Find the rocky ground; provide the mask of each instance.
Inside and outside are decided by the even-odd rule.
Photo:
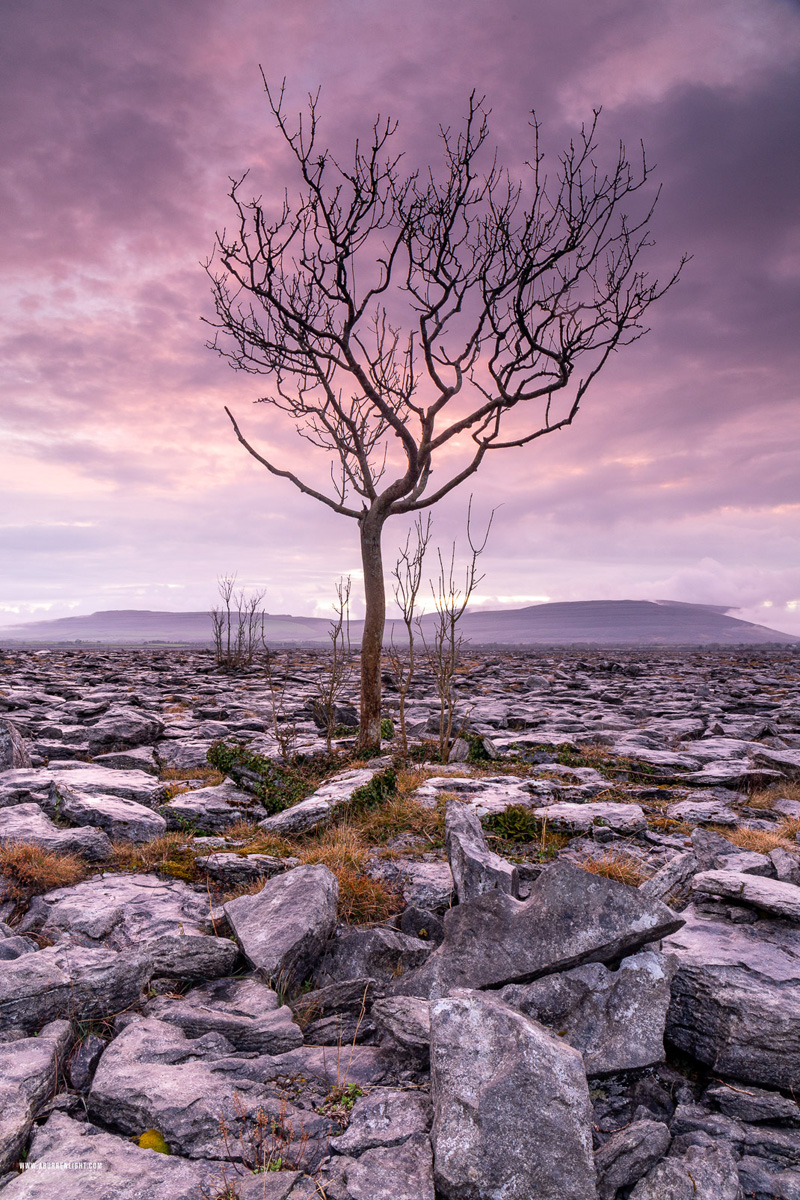
[[[291,651],[235,675],[219,674],[209,653],[173,651],[11,651],[0,657],[0,1188],[5,1197],[268,1200],[800,1200],[800,655],[791,648],[698,651],[469,653],[458,676],[457,737],[447,763],[436,761],[439,709],[431,679],[421,674],[409,695],[409,753],[388,735],[378,759],[354,759],[354,690],[340,698],[332,754],[314,719],[327,660],[315,651]],[[397,694],[387,673],[387,712],[396,718]]]

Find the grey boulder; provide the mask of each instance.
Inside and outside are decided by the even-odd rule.
[[[734,870],[710,870],[696,875],[691,883],[694,892],[725,899],[732,899],[775,916],[800,923],[800,888],[794,884]]]
[[[513,865],[489,850],[481,824],[473,808],[463,801],[451,799],[446,803],[445,826],[445,844],[458,899],[460,903],[494,889],[506,892],[516,898],[519,894],[518,871]]]
[[[319,1183],[327,1200],[435,1200],[431,1147],[427,1136],[416,1135],[395,1146],[381,1146],[364,1151],[358,1158],[336,1155],[323,1169],[319,1177]],[[312,1192],[307,1200],[314,1200]]]
[[[355,1102],[348,1127],[342,1135],[331,1142],[331,1149],[337,1154],[357,1156],[370,1149],[400,1145],[410,1138],[428,1134],[431,1125],[432,1113],[430,1100],[426,1093],[387,1088],[376,1088]]]
[[[709,1066],[713,1073],[774,1088],[797,1089],[800,1085],[800,932],[794,926],[764,919],[753,927],[704,917],[691,908],[685,910],[686,926],[663,942],[663,950],[676,962],[665,1034],[677,1046]]]
[[[32,762],[27,743],[13,723],[6,720],[0,720],[0,772],[12,769],[23,768],[31,768]]]
[[[737,1164],[730,1147],[724,1142],[712,1145],[690,1145],[684,1157],[666,1157],[637,1183],[630,1195],[630,1200],[745,1200],[740,1182]]]
[[[69,1021],[59,1020],[45,1026],[37,1036],[0,1044],[0,1175],[11,1169],[19,1160],[35,1117],[40,1106],[55,1090],[60,1066],[71,1040],[71,1027]]]
[[[325,945],[336,927],[338,896],[338,881],[331,871],[322,865],[300,866],[269,880],[257,895],[240,897],[225,904],[224,908],[239,944],[250,963],[270,980],[282,977],[288,982],[302,983],[314,970]]]
[[[595,1164],[598,1176],[598,1200],[615,1200],[619,1188],[631,1186],[652,1169],[665,1155],[672,1140],[668,1126],[661,1122],[642,1120],[634,1122],[624,1129],[616,1133],[595,1152]]]
[[[638,887],[642,895],[669,903],[670,898],[681,893],[692,876],[698,869],[698,861],[691,851],[677,854]]]
[[[527,1196],[542,1200],[594,1200],[596,1195],[591,1132],[592,1112],[583,1064],[579,1053],[493,995],[462,992],[431,1004],[431,1073],[434,1116],[432,1135],[436,1187],[445,1200],[517,1200]]]
[[[609,962],[679,929],[684,920],[658,901],[641,895],[638,889],[588,873],[566,862],[555,862],[534,881],[528,901],[521,902],[495,889],[449,911],[445,917],[445,939],[424,965],[400,980],[394,989],[398,993],[436,999],[458,987],[496,987],[511,982],[525,982],[588,962]]]
[[[428,1057],[430,1045],[430,1009],[429,1002],[415,997],[407,996],[394,996],[377,1000],[372,1004],[371,1015],[372,1019],[380,1031],[386,1034],[396,1046],[405,1051],[424,1059]]]
[[[422,939],[384,928],[362,929],[344,927],[339,929],[327,945],[315,977],[316,987],[324,987],[334,983],[365,977],[384,982],[391,982],[425,962],[432,950],[430,943]]]
[[[800,1105],[794,1100],[784,1096],[777,1092],[756,1087],[751,1084],[745,1089],[721,1083],[714,1083],[706,1089],[703,1100],[713,1102],[724,1115],[748,1123],[767,1123],[800,1125]]]
[[[590,1075],[640,1068],[663,1061],[665,1023],[670,1000],[670,963],[663,955],[653,951],[645,951],[624,959],[615,972],[598,963],[587,964],[562,973],[545,976],[527,985],[511,985],[503,989],[501,995],[506,1002],[555,1031],[583,1055],[586,1071]]]

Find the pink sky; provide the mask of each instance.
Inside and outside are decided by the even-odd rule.
[[[235,443],[221,408],[228,403],[254,438],[287,464],[305,460],[306,447],[280,418],[250,404],[265,389],[207,351],[201,316],[211,314],[209,283],[200,265],[231,213],[227,178],[251,166],[254,190],[279,196],[287,169],[265,105],[258,65],[272,82],[286,76],[291,109],[320,85],[324,139],[342,150],[382,111],[400,119],[399,139],[412,166],[436,161],[438,124],[458,124],[471,88],[486,94],[501,160],[516,174],[529,153],[528,111],[535,107],[554,151],[602,104],[601,144],[613,155],[618,140],[644,141],[664,190],[654,224],[653,269],[665,275],[685,250],[694,255],[678,287],[650,311],[652,333],[609,363],[571,430],[494,458],[473,482],[478,516],[500,504],[484,566],[480,602],[518,606],[538,599],[659,598],[737,605],[745,618],[800,634],[798,351],[800,347],[800,165],[800,5],[794,0],[675,0],[665,5],[618,0],[298,0],[291,6],[272,0],[6,0],[1,20],[3,388],[0,410],[0,624],[112,608],[202,609],[213,600],[217,575],[237,570],[243,584],[266,587],[268,610],[326,614],[337,577],[359,569],[356,524],[328,512],[262,471]],[[444,544],[462,531],[469,488],[434,510],[434,536]],[[399,520],[389,543],[406,536]]]

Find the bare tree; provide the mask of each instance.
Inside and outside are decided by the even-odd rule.
[[[471,498],[467,518],[467,537],[471,556],[466,567],[463,590],[457,583],[455,567],[456,543],[452,543],[450,558],[446,569],[441,550],[437,550],[439,571],[436,583],[431,581],[435,607],[433,634],[426,638],[421,620],[418,624],[428,666],[433,676],[440,704],[439,725],[439,747],[440,761],[447,761],[452,733],[455,710],[454,681],[459,665],[463,638],[458,626],[476,587],[485,576],[477,574],[477,563],[487,544],[494,516],[494,509],[490,516],[483,539],[479,542],[473,539],[471,524]]]
[[[429,513],[424,524],[421,516],[416,518],[414,528],[415,538],[413,544],[410,530],[392,573],[395,581],[393,590],[395,601],[400,609],[406,632],[406,647],[396,646],[393,634],[387,653],[397,683],[399,704],[399,722],[402,753],[406,755],[408,751],[406,720],[406,701],[415,672],[415,648],[414,625],[418,595],[421,584],[424,558],[431,535],[431,518]]]
[[[351,577],[347,576],[339,580],[336,585],[337,598],[333,605],[334,617],[330,623],[328,632],[331,643],[330,657],[325,668],[317,677],[317,689],[319,697],[318,710],[325,723],[326,745],[329,754],[332,749],[332,741],[337,722],[336,715],[337,704],[351,679],[352,657],[350,634],[350,609]]]
[[[248,595],[243,590],[235,591],[236,578],[236,574],[218,578],[218,588],[221,604],[211,610],[212,625],[216,666],[230,673],[252,664],[259,648],[263,644],[264,614],[262,607],[265,594],[264,590],[257,590]]]
[[[665,284],[648,280],[639,263],[649,245],[654,203],[639,195],[651,176],[643,151],[634,166],[622,145],[607,173],[595,164],[597,113],[561,155],[550,178],[544,172],[537,119],[531,117],[531,151],[522,181],[514,181],[487,149],[489,109],[473,93],[461,132],[440,128],[444,164],[439,172],[404,174],[392,143],[397,125],[378,116],[367,144],[356,140],[352,161],[340,162],[320,142],[317,92],[295,125],[286,115],[283,86],[276,95],[264,81],[269,107],[294,161],[300,187],[271,210],[243,192],[246,174],[231,181],[236,227],[220,232],[207,269],[213,283],[217,332],[211,345],[237,368],[272,378],[272,390],[260,400],[287,414],[302,436],[332,456],[330,491],[267,459],[249,440],[226,408],[239,442],[267,470],[359,525],[366,605],[361,658],[361,743],[365,750],[380,743],[381,655],[386,600],[380,539],[387,518],[433,505],[478,470],[488,454],[523,446],[572,424],[586,391],[614,351],[644,335],[646,310],[676,281],[680,267]]]

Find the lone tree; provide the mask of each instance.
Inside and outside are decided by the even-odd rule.
[[[404,173],[392,142],[397,125],[378,116],[368,146],[356,141],[352,159],[343,164],[319,144],[318,93],[295,125],[286,118],[283,87],[276,95],[263,80],[270,109],[294,159],[299,187],[270,211],[259,199],[243,198],[245,175],[230,181],[236,228],[219,233],[207,270],[213,282],[217,331],[210,345],[239,369],[272,378],[271,392],[259,400],[287,414],[300,435],[332,455],[330,490],[323,490],[261,455],[226,408],[239,442],[267,470],[359,525],[366,605],[361,658],[361,748],[370,749],[380,741],[382,640],[386,615],[381,540],[386,519],[432,506],[478,470],[488,453],[527,445],[572,423],[588,388],[613,351],[643,336],[645,311],[676,281],[681,266],[664,285],[649,279],[639,266],[655,204],[635,196],[651,177],[645,155],[633,166],[621,144],[613,168],[604,174],[594,162],[598,113],[561,155],[553,178],[545,177],[536,118],[531,118],[532,151],[522,181],[514,180],[487,151],[489,109],[473,92],[460,133],[440,128],[444,164],[439,171]]]

